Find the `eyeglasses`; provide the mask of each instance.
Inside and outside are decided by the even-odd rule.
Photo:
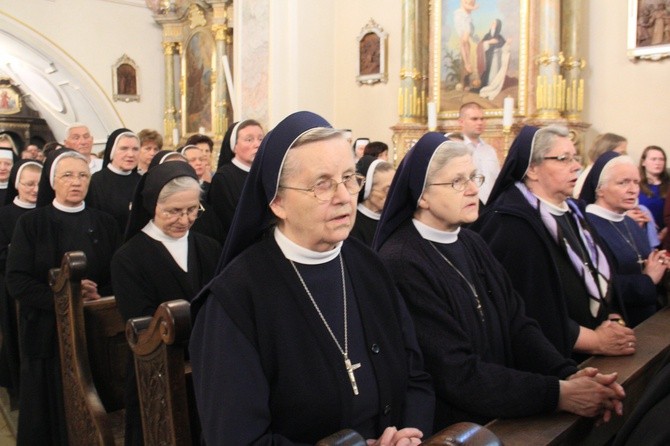
[[[186,215],[190,219],[195,219],[201,216],[205,211],[205,209],[201,203],[197,206],[193,206],[186,209],[163,209],[161,212],[164,218],[171,220],[176,220]]]
[[[76,180],[83,182],[90,180],[90,174],[83,172],[76,173],[70,172],[66,172],[57,178],[61,180],[66,184],[70,184]]]
[[[343,176],[342,181],[338,182],[332,179],[322,179],[318,181],[310,188],[300,188],[280,185],[279,187],[285,189],[297,190],[301,191],[312,192],[317,199],[324,202],[330,201],[334,196],[339,185],[343,184],[350,195],[354,195],[358,193],[365,183],[365,177],[355,174],[350,174]]]
[[[469,178],[460,177],[451,182],[437,183],[431,183],[428,185],[439,185],[437,186],[447,185],[451,186],[454,190],[459,191],[464,191],[470,181],[478,187],[479,187],[483,184],[485,180],[485,176],[480,174],[470,176]]]
[[[569,164],[573,162],[573,161],[581,164],[582,158],[582,156],[578,155],[560,155],[558,156],[546,156],[542,158],[545,160],[555,160],[565,164]]]
[[[19,184],[27,188],[36,188],[40,185],[39,184],[38,182],[31,182],[27,183],[19,182]]]

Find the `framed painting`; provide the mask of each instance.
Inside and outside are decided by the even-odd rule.
[[[657,0],[629,0],[628,9],[628,30],[627,49],[628,57],[633,60],[639,59],[656,60],[666,57],[670,57],[670,4]]]
[[[213,127],[214,105],[214,90],[213,86],[214,78],[215,43],[211,34],[205,28],[201,28],[192,34],[186,43],[183,54],[184,59],[182,63],[182,83],[183,87],[182,96],[182,134],[186,135],[200,132],[203,128],[205,133],[211,133]]]
[[[127,102],[140,100],[139,87],[139,68],[135,62],[125,54],[117,60],[112,69],[113,85],[113,100]]]
[[[356,78],[359,84],[373,84],[379,82],[387,82],[388,77],[387,72],[387,34],[372,18],[361,31],[357,38],[359,47],[358,56],[358,74]]]
[[[436,103],[440,120],[457,118],[460,105],[467,102],[477,102],[483,107],[486,116],[502,116],[504,98],[509,96],[515,99],[517,114],[525,115],[527,105],[529,0],[433,0],[431,56],[432,69],[430,93]]]
[[[0,115],[9,115],[19,113],[21,110],[21,98],[18,92],[14,89],[9,86],[4,86],[0,86]]]

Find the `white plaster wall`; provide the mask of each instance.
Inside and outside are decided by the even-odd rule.
[[[592,124],[592,130],[589,134],[591,142],[596,133],[613,132],[626,137],[629,142],[628,151],[637,160],[643,148],[652,144],[661,146],[670,155],[670,70],[670,58],[655,62],[646,61],[632,62],[626,56],[627,28],[627,0],[589,0],[584,6],[588,18],[583,21],[587,39],[588,52],[586,57],[588,62],[584,119]]]
[[[139,65],[139,84],[141,101],[128,103],[112,102],[125,126],[136,131],[146,128],[163,129],[162,118],[164,99],[164,67],[161,42],[161,28],[154,21],[149,10],[141,0],[130,0],[114,2],[103,0],[0,0],[0,10],[32,28],[59,47],[76,61],[95,81],[108,96],[112,98],[112,65],[125,53]],[[106,135],[95,135],[98,140]]]

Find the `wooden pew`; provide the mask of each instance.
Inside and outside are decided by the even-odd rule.
[[[649,381],[664,363],[670,351],[670,308],[666,307],[636,327],[637,349],[635,355],[624,357],[610,357],[598,356],[590,358],[580,365],[596,367],[603,373],[618,372],[618,383],[623,385],[626,392],[623,417],[614,416],[610,422],[597,426],[595,420],[589,419],[566,413],[560,413],[509,420],[496,419],[485,426],[490,430],[502,441],[505,446],[546,445],[605,445],[610,443],[633,409]]]
[[[86,258],[83,252],[65,253],[60,269],[51,269],[49,281],[54,293],[64,397],[68,434],[70,445],[108,445],[123,444],[124,427],[123,398],[127,362],[130,354],[124,335],[125,326],[117,310],[114,297],[106,297],[96,301],[82,302],[80,283],[86,272]]]

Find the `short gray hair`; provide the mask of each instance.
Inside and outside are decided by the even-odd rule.
[[[556,141],[560,137],[569,137],[570,133],[567,127],[556,125],[552,125],[539,129],[536,133],[533,139],[530,163],[532,165],[536,165],[541,163],[546,155],[553,147]]]
[[[74,122],[69,125],[66,129],[65,133],[66,137],[66,140],[70,135],[70,133],[73,129],[78,128],[86,128],[89,132],[90,134],[90,128],[86,124],[79,122]]]
[[[163,186],[158,196],[157,203],[164,203],[168,198],[177,193],[188,191],[196,191],[199,193],[201,192],[199,181],[189,176],[181,176],[171,180]]]

